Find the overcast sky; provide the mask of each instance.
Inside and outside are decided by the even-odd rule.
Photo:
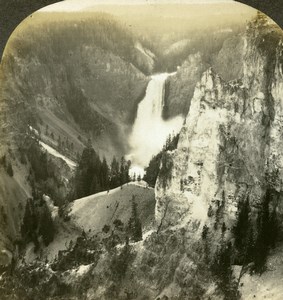
[[[173,3],[178,3],[185,4],[189,3],[200,4],[212,3],[231,2],[235,2],[232,0],[66,0],[61,2],[48,6],[40,10],[41,11],[79,11],[88,9],[96,5],[104,4],[118,4],[122,5],[125,4],[129,5],[144,4],[150,4]]]

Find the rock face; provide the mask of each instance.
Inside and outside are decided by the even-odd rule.
[[[195,85],[200,79],[202,74],[209,66],[203,62],[202,57],[203,56],[199,53],[189,55],[189,56],[178,70],[175,76],[172,76],[167,79],[165,89],[165,103],[163,111],[163,117],[167,119],[171,118],[177,115],[183,114],[185,117],[188,112],[190,107],[190,101],[193,95]]]
[[[238,202],[249,197],[251,205],[255,207],[260,203],[268,189],[272,189],[281,195],[283,174],[282,163],[283,154],[282,135],[283,99],[282,48],[282,34],[276,26],[257,20],[248,29],[245,41],[245,52],[244,75],[242,80],[226,82],[211,69],[205,72],[195,89],[190,108],[186,121],[181,131],[177,150],[167,154],[160,169],[166,168],[171,176],[159,176],[156,186],[157,203],[156,208],[156,221],[163,226],[181,224],[189,219],[195,219],[199,221],[205,221],[207,217],[208,206],[213,206],[225,199],[227,219],[234,220]],[[282,214],[282,204],[278,196],[278,210]]]
[[[177,115],[182,114],[185,118],[190,108],[190,103],[194,93],[195,86],[200,80],[203,73],[211,66],[223,79],[228,81],[237,79],[242,77],[243,72],[244,48],[244,38],[239,34],[235,33],[235,35],[224,40],[222,45],[218,51],[215,50],[208,55],[204,53],[204,51],[197,52],[189,55],[178,69],[175,76],[169,77],[166,83],[165,103],[163,112],[163,116],[165,119],[169,119]]]

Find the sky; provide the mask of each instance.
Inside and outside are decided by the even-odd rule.
[[[94,6],[99,5],[107,5],[107,4],[111,5],[116,4],[123,5],[152,4],[174,3],[187,4],[193,3],[196,4],[219,3],[225,2],[223,3],[235,2],[232,0],[66,0],[58,3],[47,6],[40,10],[46,12],[70,12],[81,11],[86,10]]]

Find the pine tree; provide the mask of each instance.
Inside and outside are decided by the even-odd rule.
[[[161,160],[162,154],[164,152],[160,152],[155,156],[153,156],[149,163],[148,167],[145,169],[146,171],[144,178],[145,181],[152,187],[154,187],[159,173]]]
[[[6,170],[9,176],[12,177],[13,177],[13,173],[14,174],[12,166],[10,162],[7,164],[7,166]]]
[[[128,223],[128,229],[131,239],[135,242],[142,240],[142,227],[141,222],[138,216],[137,208],[137,204],[135,200],[135,196],[133,196],[132,199],[132,209],[131,216]]]
[[[131,167],[131,161],[129,160],[128,159],[126,169],[126,173],[127,181],[125,182],[130,182],[131,180],[130,176],[129,171]]]
[[[247,242],[248,232],[251,225],[250,223],[250,219],[249,214],[250,216],[250,211],[249,198],[246,199],[248,200],[241,202],[239,202],[238,207],[238,215],[237,219],[236,224],[233,229],[234,234],[235,238],[235,246],[241,254],[244,254]]]
[[[273,208],[273,210],[270,216],[269,220],[269,224],[268,226],[270,230],[269,230],[270,232],[268,236],[269,236],[269,243],[271,248],[274,248],[276,244],[277,238],[278,240],[279,230],[279,224],[276,209],[277,208]]]
[[[211,205],[209,205],[207,216],[210,217],[214,216],[213,215],[213,209]]]
[[[27,243],[31,241],[35,241],[36,232],[37,228],[37,223],[36,216],[34,210],[33,199],[29,198],[26,203],[24,217],[23,216],[23,221],[21,227],[21,234],[23,239],[25,243]]]
[[[223,235],[224,235],[227,229],[225,222],[223,222],[222,225],[221,231]]]
[[[99,175],[101,168],[101,162],[99,157],[92,147],[90,141],[87,146],[83,151],[76,171],[75,178],[74,197],[79,198],[84,197],[97,192],[101,190],[101,184],[99,180]]]
[[[269,228],[270,223],[269,220],[270,220],[269,205],[270,202],[272,197],[271,190],[268,189],[262,203],[261,209],[258,216],[257,221],[257,236],[255,244],[255,250],[254,255],[255,253],[254,262],[254,269],[257,273],[261,273],[264,271],[267,257],[269,252],[270,246],[270,240],[271,228]]]
[[[202,239],[206,239],[206,238],[208,234],[209,229],[206,224],[205,226],[204,224],[202,232]]]
[[[182,178],[180,181],[180,191],[182,191],[183,193],[184,189],[184,183]]]
[[[113,188],[118,187],[120,183],[119,172],[119,165],[118,160],[117,162],[115,155],[111,163],[110,174],[110,187]]]
[[[97,193],[101,190],[98,178],[97,178],[96,174],[94,174],[90,187],[90,194],[94,194]]]
[[[225,300],[234,300],[238,299],[238,295],[236,285],[233,277],[232,268],[232,255],[233,251],[232,249],[232,245],[230,242],[226,245],[225,243],[221,244],[220,249],[216,252],[215,257],[215,258],[211,267],[211,271],[217,276],[219,280],[218,283],[219,288],[223,291]]]
[[[41,215],[40,218],[39,223],[38,234],[42,236],[42,240],[43,240],[45,246],[47,246],[53,241],[55,233],[55,230],[52,218],[50,211],[47,206],[48,205],[44,205],[42,209],[43,210]]]
[[[267,189],[265,196],[263,200],[258,214],[256,226],[255,238],[252,230],[249,234],[249,245],[247,253],[248,254],[248,258],[253,260],[254,264],[254,272],[261,273],[265,270],[265,266],[268,254],[271,248],[275,247],[276,242],[278,237],[278,222],[277,218],[276,207],[273,207],[272,213],[270,213],[270,205],[276,203],[275,199],[279,197],[279,193],[271,189]]]
[[[120,164],[120,168],[119,177],[120,185],[124,184],[124,182],[125,184],[127,180],[126,171],[126,162],[124,156],[122,156],[121,159]]]
[[[104,189],[108,190],[109,188],[109,168],[107,164],[106,158],[104,156],[103,159],[101,166],[101,173],[100,171],[101,179],[101,184],[103,188]]]
[[[49,128],[48,124],[46,124],[45,131],[45,136],[46,134],[48,137],[49,132],[48,134]]]

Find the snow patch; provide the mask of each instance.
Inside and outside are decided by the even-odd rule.
[[[88,272],[90,270],[91,264],[87,265],[83,265],[79,266],[79,267],[76,272],[78,276],[82,276]]]
[[[63,159],[71,169],[73,169],[78,165],[75,162],[63,155],[53,148],[46,144],[41,141],[39,141],[40,145],[50,154],[53,156]]]
[[[37,130],[30,125],[28,125],[28,127],[31,133],[36,134],[34,135],[39,136],[39,134],[38,130]]]
[[[137,42],[135,45],[135,48],[138,50],[148,58],[148,59],[152,60],[156,57],[155,56],[149,49],[144,48],[141,44],[142,43]]]
[[[54,220],[58,215],[58,210],[59,208],[53,204],[53,202],[49,196],[44,194],[43,195],[43,199],[46,203],[50,212],[51,212],[52,219]]]
[[[117,188],[107,191],[104,191],[94,194],[78,199],[74,201],[72,208],[71,214],[75,214],[78,211],[84,207],[87,202],[87,201],[91,200],[92,201],[99,197],[103,195],[113,194],[121,190],[121,187],[117,187]]]

